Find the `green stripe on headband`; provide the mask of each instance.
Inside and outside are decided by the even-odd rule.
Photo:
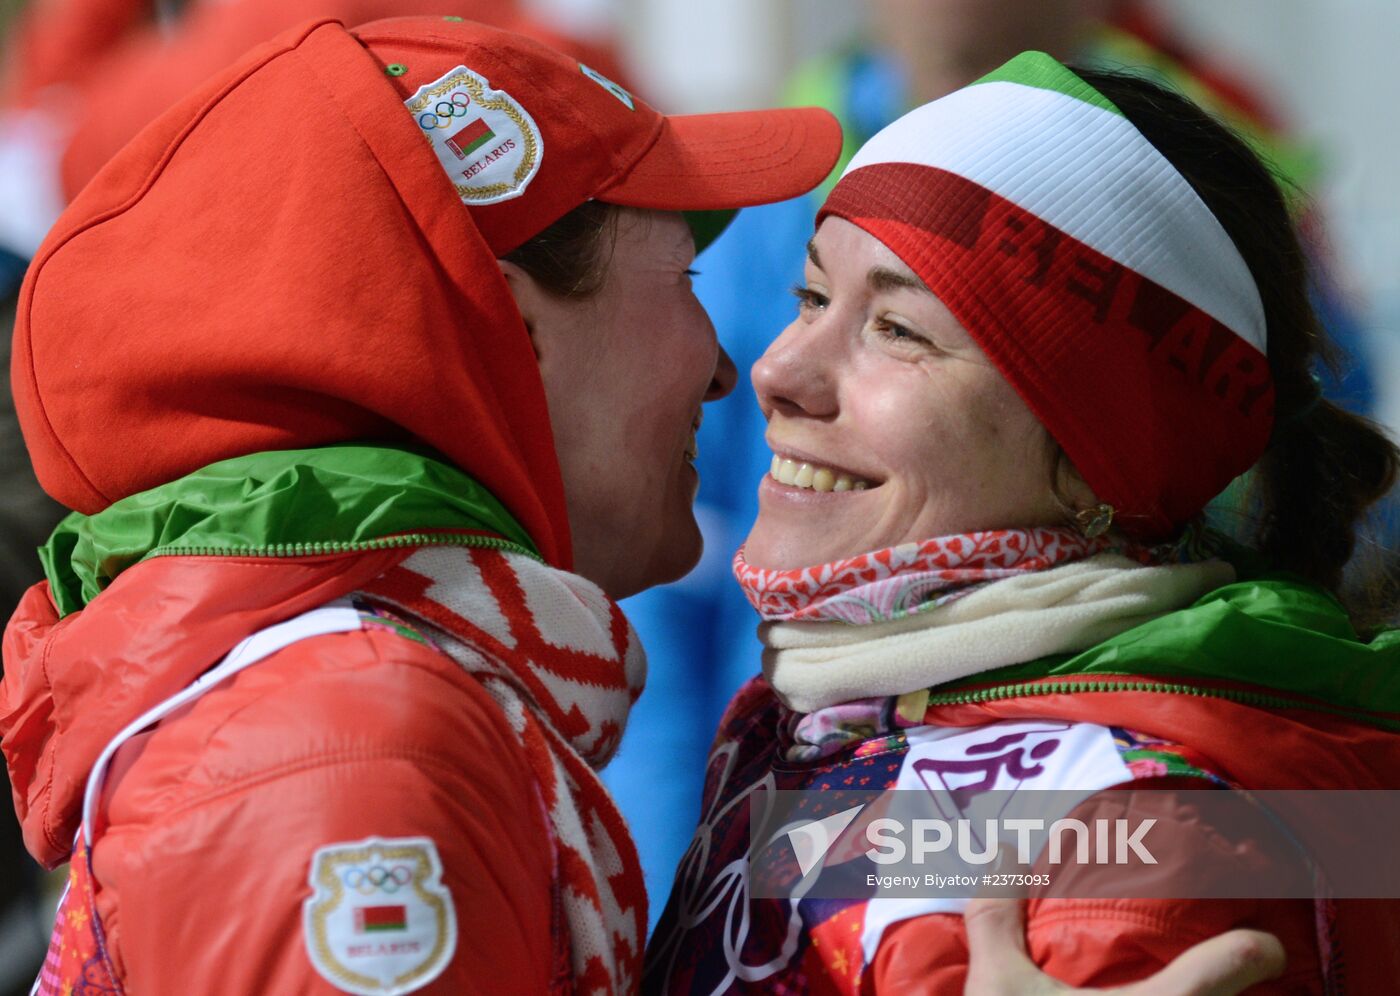
[[[1030,51],[1022,53],[987,75],[975,81],[973,85],[992,82],[1008,82],[1059,93],[1121,116],[1122,112],[1110,101],[1077,75],[1045,52]]]

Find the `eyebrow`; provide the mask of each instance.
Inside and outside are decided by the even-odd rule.
[[[912,274],[878,266],[868,271],[867,276],[867,285],[874,291],[886,291],[902,289],[909,289],[928,293],[932,293],[925,283]]]
[[[867,285],[874,291],[886,291],[902,289],[910,289],[928,293],[932,293],[924,282],[910,273],[876,266],[867,273]],[[806,244],[807,255],[811,262],[820,269],[822,265],[819,253],[813,236]]]

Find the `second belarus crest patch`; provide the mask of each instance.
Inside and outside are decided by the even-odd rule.
[[[522,195],[538,171],[543,154],[543,142],[535,122],[524,108],[505,91],[493,89],[485,78],[464,66],[459,66],[437,80],[421,87],[404,102],[466,205],[492,204]]]
[[[425,837],[397,838],[371,837],[361,841],[331,844],[317,849],[312,856],[308,879],[313,892],[303,905],[304,939],[311,963],[325,979],[340,990],[360,996],[396,996],[416,990],[437,978],[451,961],[457,937],[455,912],[434,841]]]

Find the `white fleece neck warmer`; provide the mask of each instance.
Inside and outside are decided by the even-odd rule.
[[[858,626],[833,622],[766,622],[759,626],[764,674],[783,704],[802,714],[860,698],[903,694],[1001,667],[1053,654],[1083,650],[1145,622],[1189,604],[1210,591],[1235,580],[1234,568],[1219,559],[1180,565],[1147,566],[1116,553],[1105,553],[1040,572],[996,581],[947,604],[894,621]]]

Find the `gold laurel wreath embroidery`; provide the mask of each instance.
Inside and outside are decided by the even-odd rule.
[[[525,144],[524,154],[521,163],[514,173],[513,184],[499,183],[475,187],[454,183],[459,195],[468,200],[484,200],[510,192],[528,176],[533,167],[538,151],[538,139],[526,118],[509,97],[488,98],[482,81],[470,75],[452,74],[406,104],[415,117],[434,99],[445,95],[460,86],[464,86],[478,105],[485,109],[502,111],[519,129]],[[432,145],[431,135],[424,131],[424,138]]]
[[[375,844],[364,847],[337,851],[331,855],[317,855],[317,884],[328,892],[312,906],[313,941],[321,964],[328,966],[339,981],[362,987],[381,987],[381,980],[355,972],[340,963],[330,946],[326,922],[329,913],[338,907],[345,897],[343,881],[338,869],[348,865],[367,863],[375,857],[411,861],[415,867],[413,886],[416,893],[434,912],[438,924],[437,939],[429,954],[418,966],[392,980],[393,986],[402,986],[425,974],[437,961],[448,942],[446,907],[442,897],[424,888],[424,883],[434,872],[421,846],[413,845],[390,847]]]

